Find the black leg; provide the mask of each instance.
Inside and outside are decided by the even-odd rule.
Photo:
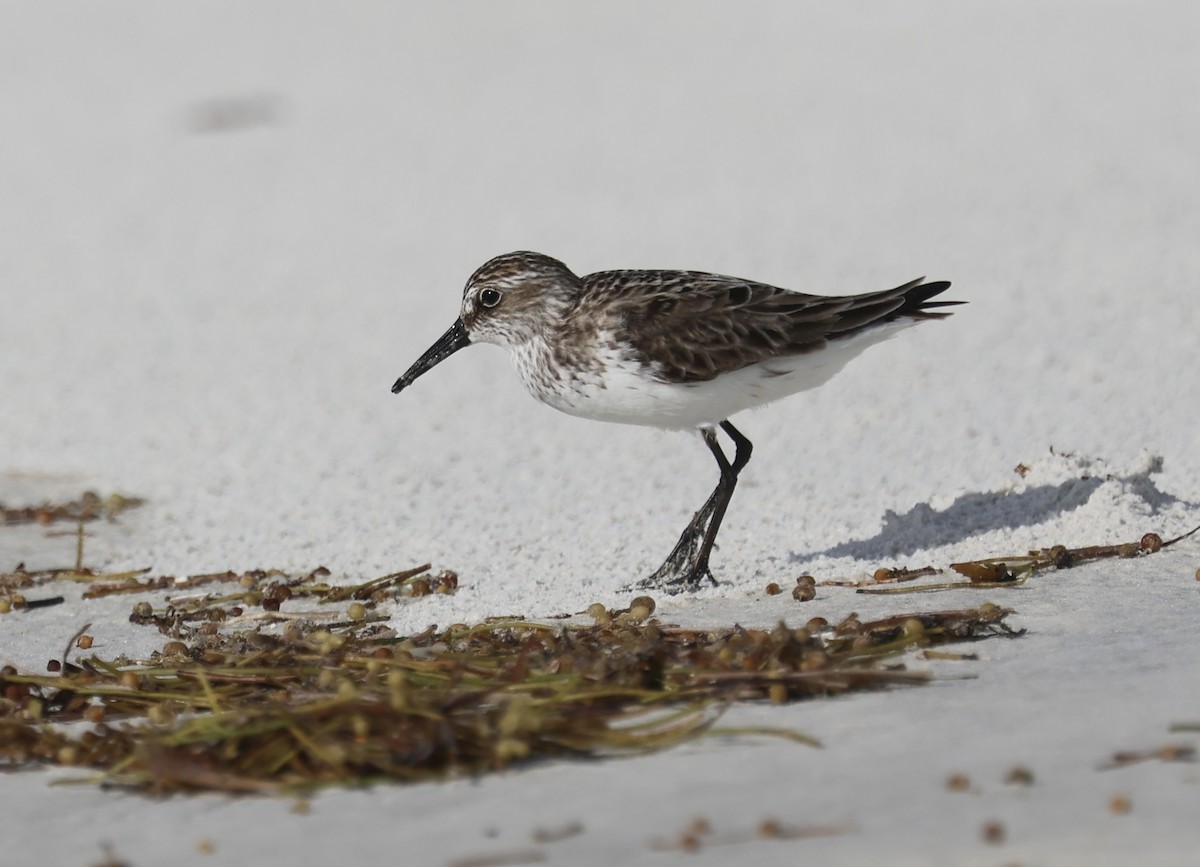
[[[748,462],[752,452],[752,443],[727,420],[719,424],[735,443],[735,455],[732,464],[720,447],[714,430],[708,428],[702,429],[702,436],[717,462],[720,470],[720,477],[715,489],[684,531],[672,552],[656,572],[638,586],[646,588],[658,588],[673,592],[684,589],[695,589],[705,577],[716,583],[711,573],[708,562],[719,529],[736,485],[738,475]]]

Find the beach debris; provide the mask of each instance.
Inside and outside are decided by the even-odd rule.
[[[663,749],[697,736],[775,736],[815,745],[813,738],[791,730],[715,725],[726,709],[743,700],[780,702],[927,683],[929,674],[905,669],[898,657],[909,649],[1021,633],[1004,622],[1012,610],[988,603],[970,609],[915,612],[868,622],[851,615],[835,626],[697,629],[674,626],[653,618],[654,599],[639,596],[626,608],[590,607],[591,624],[546,624],[519,618],[496,618],[401,636],[371,610],[378,593],[391,595],[429,565],[333,592],[318,569],[298,580],[275,573],[250,576],[229,593],[169,598],[165,604],[135,603],[130,621],[161,630],[168,641],[147,659],[82,657],[81,638],[96,634],[88,623],[67,641],[57,673],[25,674],[8,665],[0,670],[0,767],[15,769],[48,764],[91,770],[98,782],[156,794],[197,791],[295,796],[321,786],[416,781],[493,771],[536,759],[638,754]],[[266,599],[272,582],[288,588],[287,604],[303,599],[329,610],[268,611],[249,616],[250,595]],[[361,612],[338,604],[362,594]]]

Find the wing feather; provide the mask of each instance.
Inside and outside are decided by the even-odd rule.
[[[949,315],[926,310],[960,302],[927,302],[950,285],[946,282],[924,283],[922,278],[887,291],[837,297],[809,295],[751,281],[700,272],[678,271],[612,271],[585,276],[577,315],[611,317],[609,327],[630,341],[635,357],[665,382],[700,382],[776,357],[804,354],[824,348],[829,342],[899,318],[939,318]]]

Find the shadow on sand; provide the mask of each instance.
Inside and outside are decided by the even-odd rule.
[[[909,555],[919,550],[952,544],[993,530],[1018,528],[1040,524],[1081,507],[1101,485],[1116,483],[1125,488],[1125,494],[1145,502],[1153,514],[1180,502],[1177,498],[1158,489],[1151,476],[1160,470],[1162,464],[1151,464],[1147,468],[1125,476],[1109,475],[1101,476],[1089,475],[1017,491],[965,493],[944,510],[936,511],[926,503],[919,503],[903,514],[888,510],[883,517],[883,527],[877,535],[867,539],[847,541],[821,551],[792,554],[790,560],[801,561],[816,557],[849,557],[862,560]]]

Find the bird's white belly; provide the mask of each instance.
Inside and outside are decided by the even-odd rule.
[[[543,342],[533,341],[510,347],[513,363],[531,395],[561,411],[583,418],[672,429],[687,429],[718,424],[734,414],[824,384],[866,348],[888,338],[913,322],[900,320],[862,333],[807,354],[779,357],[721,375],[710,381],[691,383],[670,383],[657,380],[649,370],[618,349],[615,341],[607,340],[588,369],[565,369],[554,363]]]

